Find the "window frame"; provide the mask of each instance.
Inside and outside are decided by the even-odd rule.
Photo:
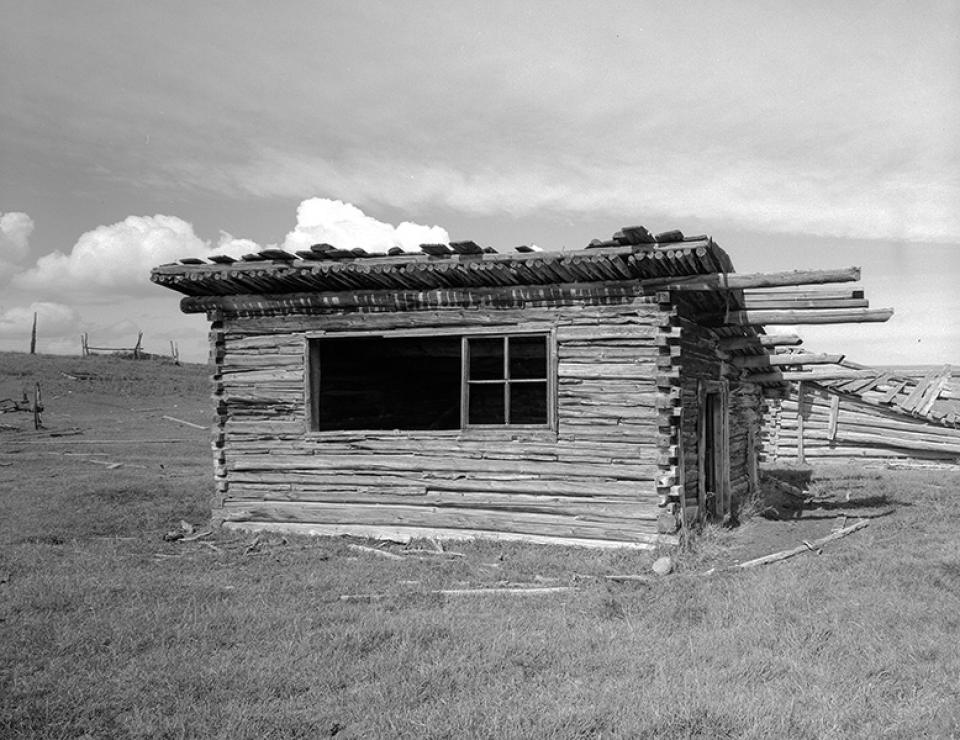
[[[538,332],[511,332],[504,333],[465,335],[461,336],[461,429],[495,429],[499,428],[518,429],[537,429],[552,428],[551,413],[552,408],[550,387],[551,367],[551,342],[549,336]],[[519,337],[543,337],[545,341],[545,376],[541,378],[519,378],[515,379],[510,377],[510,340]],[[532,385],[543,384],[545,389],[546,421],[542,424],[514,424],[509,422],[511,409],[511,385]],[[501,339],[503,344],[503,377],[496,379],[470,379],[470,339]],[[502,386],[504,394],[504,423],[471,423],[469,419],[471,388],[479,385]]]
[[[555,436],[557,431],[558,366],[555,328],[551,327],[501,327],[441,327],[425,329],[403,329],[372,331],[312,331],[304,333],[305,374],[304,379],[305,392],[306,432],[312,436],[335,436],[362,432],[382,434],[403,434],[440,437],[493,434],[498,435],[546,433]],[[443,430],[381,429],[375,428],[359,430],[317,430],[319,410],[316,390],[320,368],[318,345],[325,339],[387,338],[459,336],[461,341],[461,408],[459,429]],[[546,395],[547,417],[545,424],[469,424],[469,338],[506,338],[524,336],[544,337],[546,348]],[[513,380],[506,378],[500,383],[543,383],[545,379]],[[505,364],[510,358],[505,354]]]

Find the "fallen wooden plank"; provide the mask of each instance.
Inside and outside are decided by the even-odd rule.
[[[611,575],[605,575],[603,579],[615,582],[630,582],[651,583],[656,580],[655,578],[650,576],[637,574],[615,574]]]
[[[392,560],[404,560],[403,556],[383,550],[375,548],[354,544],[348,544],[347,547],[352,550],[365,553]]]
[[[455,596],[492,595],[543,595],[576,591],[576,587],[570,586],[533,586],[531,587],[488,587],[453,589],[441,589],[422,592],[424,595]],[[379,601],[390,595],[383,593],[369,593],[367,594],[344,594],[339,596],[339,600],[343,602],[362,602]]]
[[[208,430],[208,427],[180,419],[175,417],[165,415],[161,417],[165,420],[168,420],[177,423],[193,428],[203,430]]]

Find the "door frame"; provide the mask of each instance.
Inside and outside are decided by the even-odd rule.
[[[698,448],[697,452],[698,466],[698,502],[700,520],[727,521],[731,512],[729,430],[729,383],[724,380],[718,381],[699,379],[698,384],[698,407],[697,428]],[[713,449],[711,476],[716,485],[715,497],[712,508],[707,506],[707,480],[708,474],[706,456],[708,445]],[[712,423],[713,439],[708,441],[708,413],[713,415]]]

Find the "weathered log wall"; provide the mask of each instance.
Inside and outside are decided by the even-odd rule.
[[[218,488],[215,516],[234,525],[336,533],[457,536],[469,535],[590,543],[627,543],[643,547],[657,542],[658,480],[667,465],[659,445],[657,371],[659,352],[657,339],[671,320],[652,299],[634,298],[612,305],[572,305],[474,310],[462,309],[260,317],[227,317],[214,322],[211,347],[218,370],[215,379],[219,424],[215,447]],[[556,340],[557,422],[555,430],[489,429],[439,432],[413,431],[309,432],[305,351],[307,333],[381,332],[436,329],[550,332]]]
[[[807,462],[822,459],[837,460],[875,460],[908,459],[960,463],[960,430],[871,405],[809,383],[792,384],[791,391],[784,398],[770,400],[764,420],[763,455],[765,461]]]

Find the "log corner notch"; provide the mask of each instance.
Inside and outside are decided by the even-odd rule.
[[[683,513],[684,505],[684,481],[682,425],[682,360],[680,352],[680,345],[682,334],[681,319],[668,291],[660,291],[656,294],[660,315],[660,323],[656,340],[658,353],[656,386],[660,460],[657,482],[658,513],[657,526],[659,534],[671,535],[680,530],[686,533],[688,523]]]

